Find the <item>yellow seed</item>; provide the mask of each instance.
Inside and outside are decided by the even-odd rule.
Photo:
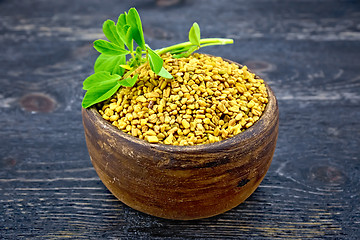
[[[240,113],[236,115],[235,120],[238,121],[243,117],[243,113]]]
[[[150,130],[147,131],[143,134],[146,136],[155,136],[158,135],[154,132],[156,131]]]
[[[114,111],[109,108],[106,108],[104,112],[105,114],[106,115],[110,117],[111,116],[114,114]]]
[[[187,128],[183,130],[183,134],[185,135],[189,134],[191,130],[188,128]]]
[[[168,136],[164,141],[165,144],[172,144],[173,142],[174,137],[173,134],[169,134]]]
[[[128,133],[131,129],[131,125],[127,125],[125,129]]]
[[[234,119],[232,119],[230,120],[228,125],[231,126],[235,126],[236,122],[236,120]]]
[[[152,123],[155,123],[158,119],[156,114],[152,114],[151,116],[150,114],[148,121]]]
[[[147,136],[146,138],[148,142],[153,143],[158,143],[159,142],[159,138],[158,140],[157,136]]]
[[[120,129],[124,129],[127,125],[124,121],[119,121],[118,124],[118,128]]]
[[[144,96],[140,96],[136,98],[136,101],[144,103],[148,101],[147,100]]]
[[[241,132],[241,128],[242,128],[241,124],[236,124],[238,125],[234,126],[233,130],[233,134],[235,135],[240,133]]]
[[[260,116],[261,115],[261,111],[257,110],[253,108],[251,112],[255,115]]]
[[[146,93],[145,96],[147,98],[157,98],[161,96],[156,92],[148,92],[150,93]]]
[[[240,111],[238,106],[233,106],[227,109],[230,111],[233,112],[239,112]]]
[[[255,106],[255,103],[252,99],[247,105],[248,108],[251,108]]]
[[[206,124],[210,124],[211,120],[208,118],[206,118],[202,121]]]
[[[177,109],[177,105],[175,104],[170,104],[170,109],[174,110]]]
[[[169,87],[165,89],[163,95],[165,97],[169,97],[170,96],[170,92],[171,90]]]
[[[245,126],[247,128],[251,127],[253,124],[252,122],[248,122]]]
[[[228,131],[224,129],[223,129],[221,134],[222,138],[226,138],[228,135]]]
[[[189,109],[195,110],[193,109],[195,109],[195,105],[193,104],[191,104],[186,107]]]
[[[190,128],[190,126],[189,122],[184,119],[183,118],[182,122],[181,122],[184,128]]]
[[[113,122],[113,121],[117,121],[119,118],[119,116],[117,115],[113,115],[108,119]]]
[[[160,87],[161,90],[164,90],[167,84],[167,82],[165,81],[163,81]]]
[[[147,122],[147,119],[140,119],[140,124],[141,126],[145,126]]]
[[[225,104],[219,103],[217,107],[221,112],[225,112],[226,109],[224,105]]]

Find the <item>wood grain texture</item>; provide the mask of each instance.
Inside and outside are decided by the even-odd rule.
[[[360,56],[360,5],[358,1],[314,1],[302,0],[286,1],[256,0],[250,1],[210,0],[186,1],[174,7],[159,8],[153,0],[113,1],[78,0],[73,2],[40,0],[2,0],[0,6],[0,239],[7,239],[207,239],[359,239],[360,209],[360,149],[360,72],[359,68]],[[148,44],[157,48],[188,40],[186,34],[194,21],[199,22],[203,37],[233,37],[235,45],[204,48],[204,52],[246,64],[267,81],[277,96],[280,113],[279,136],[273,160],[268,172],[260,186],[243,204],[221,215],[207,219],[191,221],[175,221],[162,219],[143,214],[124,205],[109,192],[97,176],[88,156],[81,119],[80,104],[84,93],[81,89],[82,81],[93,72],[92,67],[98,54],[92,48],[92,41],[103,36],[101,28],[104,19],[113,19],[133,5],[141,14]],[[22,106],[22,101],[30,96],[31,104]]]

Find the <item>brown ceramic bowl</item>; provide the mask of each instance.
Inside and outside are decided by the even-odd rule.
[[[220,214],[237,206],[253,193],[264,177],[271,163],[275,148],[278,132],[279,115],[277,101],[271,89],[267,86],[269,97],[269,102],[261,118],[251,127],[245,131],[231,138],[216,143],[192,146],[176,146],[160,144],[151,144],[143,140],[131,136],[121,131],[102,118],[95,108],[82,109],[83,122],[88,150],[95,170],[107,188],[122,202],[135,209],[148,214],[164,218],[186,220],[204,218]]]

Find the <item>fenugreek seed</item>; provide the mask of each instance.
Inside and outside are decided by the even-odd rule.
[[[233,129],[233,134],[235,134],[235,135],[240,133],[241,132],[241,128],[242,128],[241,124],[238,124],[234,126]]]
[[[187,108],[192,110],[195,109],[195,105],[193,104],[191,104],[187,106]]]
[[[147,141],[150,143],[158,143],[159,141],[160,140],[156,137],[158,136],[146,136]]]
[[[177,109],[177,105],[175,104],[170,104],[170,109],[174,110]]]
[[[111,116],[114,114],[114,111],[109,108],[106,108],[104,112],[105,114],[106,115],[110,117]]]
[[[145,132],[144,135],[145,136],[156,136],[157,135],[155,131],[151,130],[149,130]]]
[[[247,128],[251,127],[253,124],[252,122],[248,122],[245,126]]]
[[[133,115],[131,113],[127,113],[126,116],[127,120],[132,121],[133,119]]]
[[[159,125],[155,125],[153,129],[154,129],[155,133],[158,133],[156,134],[160,133],[160,126]]]
[[[194,119],[194,122],[197,124],[201,124],[203,119],[199,118],[195,118],[197,119]]]
[[[208,118],[206,118],[202,121],[206,124],[210,124],[211,120]]]
[[[255,105],[255,103],[252,99],[247,105],[248,108],[253,108]]]
[[[160,89],[163,90],[164,90],[167,84],[167,81],[163,81],[161,85],[160,84]]]
[[[255,115],[260,116],[261,114],[261,112],[253,108],[251,112]]]
[[[115,110],[115,109],[117,106],[117,104],[113,102],[109,105],[109,107],[111,110]],[[113,100],[117,101],[114,99],[113,99]]]
[[[184,119],[181,121],[181,122],[184,128],[190,128],[190,126],[189,122]]]
[[[146,93],[145,96],[147,98],[157,98],[161,96],[156,92],[148,92],[150,93]]]
[[[145,126],[147,122],[147,119],[140,119],[140,124],[141,126]]]
[[[199,105],[204,107],[208,104],[203,100],[199,100],[198,103]]]
[[[140,96],[136,98],[136,101],[144,103],[148,101],[147,100],[144,96]]]
[[[228,135],[228,131],[224,129],[223,129],[221,133],[222,138],[226,138]]]
[[[152,114],[151,116],[150,114],[148,121],[151,123],[155,123],[158,119],[156,114]]]
[[[114,121],[115,121],[119,119],[119,115],[114,115],[110,116],[109,120],[113,122]]]
[[[217,107],[221,112],[225,112],[226,109],[223,103],[219,103]]]
[[[163,95],[165,97],[169,97],[170,95],[171,87],[170,89],[169,87],[165,89]]]
[[[238,121],[243,117],[243,113],[241,112],[242,113],[237,114],[235,118],[236,121]]]
[[[137,130],[139,129],[135,128],[132,128],[131,131],[131,135],[135,137],[138,136],[138,131]]]
[[[196,123],[194,122],[190,122],[190,129],[191,131],[195,131],[196,125]]]
[[[236,113],[240,111],[239,107],[237,106],[233,106],[227,109],[232,112],[236,112]]]
[[[228,124],[228,126],[235,126],[236,122],[236,120],[235,119],[231,119]]]
[[[173,134],[169,134],[168,136],[164,141],[165,144],[172,144],[173,142],[174,137]]]
[[[183,134],[185,135],[189,134],[191,130],[188,128],[183,130]]]
[[[248,112],[249,110],[247,107],[243,106],[241,106],[240,109],[245,112]]]

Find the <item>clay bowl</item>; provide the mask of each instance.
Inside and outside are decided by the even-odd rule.
[[[269,97],[269,102],[261,118],[251,127],[245,131],[229,139],[210,144],[191,146],[177,146],[158,144],[151,144],[122,132],[103,119],[95,108],[82,109],[83,122],[88,150],[93,165],[100,178],[105,185],[120,201],[133,208],[145,213],[163,218],[185,220],[204,218],[216,215],[231,209],[240,204],[254,192],[264,177],[271,163],[275,148],[278,132],[279,115],[277,101],[271,89],[267,86]]]

